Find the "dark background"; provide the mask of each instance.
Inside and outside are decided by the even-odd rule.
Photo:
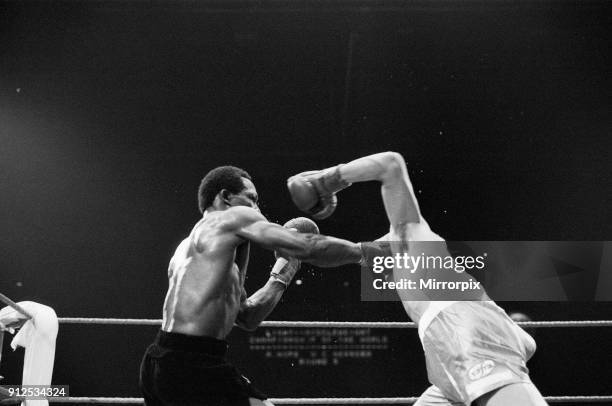
[[[609,2],[573,1],[463,2],[443,1],[205,1],[3,2],[0,6],[0,291],[17,300],[32,300],[53,306],[60,316],[160,318],[166,286],[166,265],[175,247],[198,219],[196,188],[204,173],[217,165],[234,164],[249,170],[260,192],[264,214],[278,223],[298,214],[285,191],[285,179],[296,172],[324,167],[370,153],[394,149],[404,155],[424,214],[433,229],[449,240],[612,240],[611,198],[612,58],[612,6]],[[415,330],[389,331],[392,350],[369,361],[347,361],[336,367],[293,367],[260,359],[246,350],[247,334],[232,332],[233,359],[271,397],[368,396],[415,396],[427,387],[422,351]],[[156,328],[61,325],[53,383],[70,385],[71,395],[138,396],[137,371],[141,356]],[[530,364],[534,381],[545,395],[610,394],[611,328],[537,330],[538,351]],[[354,267],[323,271],[307,268],[271,316],[271,320],[342,320],[407,321],[397,303],[362,303],[359,299],[359,275]],[[359,184],[342,193],[336,215],[320,223],[322,232],[358,241],[373,239],[387,232],[386,220],[376,184]],[[538,320],[611,318],[610,303],[501,303],[507,310],[522,310]],[[265,281],[274,257],[268,252],[254,248],[247,286],[251,293]],[[5,346],[0,372],[8,385],[20,382],[22,351],[11,353]]]

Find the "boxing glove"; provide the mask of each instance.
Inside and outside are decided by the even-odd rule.
[[[291,177],[287,180],[287,186],[293,202],[300,210],[309,214],[316,219],[324,219],[330,216],[334,211],[337,205],[337,200],[336,193],[351,185],[340,177],[340,164],[334,167],[319,171],[309,171],[298,174]]]
[[[313,221],[305,217],[297,217],[299,218],[294,218],[286,222],[283,227],[294,230],[300,233],[304,233],[319,234],[319,230],[317,224]],[[281,256],[275,250],[274,252],[275,258],[277,259]]]

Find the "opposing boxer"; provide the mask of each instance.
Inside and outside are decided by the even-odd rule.
[[[447,405],[528,406],[546,405],[545,401],[529,377],[526,363],[535,350],[535,341],[517,325],[481,290],[466,294],[462,301],[430,300],[421,291],[402,291],[400,296],[407,314],[418,326],[419,335],[425,353],[428,376],[432,386],[423,393],[415,405]],[[403,158],[399,153],[387,152],[372,155],[319,171],[304,172],[288,179],[288,188],[294,202],[298,208],[318,219],[326,218],[334,212],[337,204],[336,193],[356,182],[380,181],[383,201],[390,224],[390,232],[382,239],[401,242],[397,246],[419,246],[417,255],[423,250],[438,250],[431,254],[446,256],[450,255],[442,238],[433,232],[421,214]],[[469,278],[467,274],[456,274],[457,278]],[[439,243],[420,243],[431,241]]]
[[[141,365],[140,385],[147,405],[198,405],[233,406],[269,404],[264,395],[253,387],[225,358],[228,348],[225,338],[235,324],[250,331],[255,329],[275,307],[303,261],[324,267],[361,262],[365,249],[375,249],[370,246],[319,235],[316,225],[311,220],[291,221],[284,227],[268,222],[258,209],[258,194],[248,173],[236,167],[224,166],[212,170],[202,180],[199,190],[199,207],[203,216],[179,245],[170,261],[168,272],[169,286],[163,309],[163,323],[155,341],[146,351]],[[248,298],[244,286],[251,242],[276,252],[278,258],[266,284]]]

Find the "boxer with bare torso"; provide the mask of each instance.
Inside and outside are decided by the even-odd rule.
[[[203,179],[199,189],[199,207],[204,216],[193,228],[189,236],[180,243],[170,262],[168,272],[169,286],[164,305],[162,326],[154,343],[147,349],[141,365],[140,385],[147,405],[193,405],[236,406],[269,404],[264,395],[253,387],[226,359],[228,345],[225,339],[235,324],[249,331],[255,329],[274,308],[303,261],[325,267],[361,262],[365,255],[364,250],[373,248],[365,245],[318,234],[316,224],[306,219],[294,219],[283,227],[267,221],[258,210],[256,189],[246,171],[226,165],[210,171]],[[248,298],[244,286],[251,242],[276,252],[278,258],[266,284]]]

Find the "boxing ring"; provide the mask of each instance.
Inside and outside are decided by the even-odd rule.
[[[330,321],[263,321],[260,327],[277,328],[373,328],[394,329],[408,329],[418,327],[412,322],[352,322]],[[277,405],[341,405],[374,404],[379,405],[402,404],[412,404],[417,401],[418,397],[412,397],[366,398],[368,397],[356,398],[322,397],[318,398],[268,398],[271,402]],[[135,326],[158,326],[162,323],[161,319],[105,318],[65,317],[59,317],[58,320],[60,324]],[[535,321],[517,322],[518,325],[524,328],[577,328],[600,327],[612,327],[612,320],[582,320],[580,321]],[[140,405],[144,404],[143,399],[138,397],[84,397],[66,397],[48,398],[49,403],[107,404],[133,404]],[[568,403],[612,403],[612,395],[583,395],[579,396],[545,396],[545,400],[549,403],[559,404]],[[20,312],[25,310],[14,302],[0,294],[0,301]],[[14,397],[0,400],[0,405],[17,404],[23,402],[23,398]],[[21,313],[28,317],[28,313]]]

